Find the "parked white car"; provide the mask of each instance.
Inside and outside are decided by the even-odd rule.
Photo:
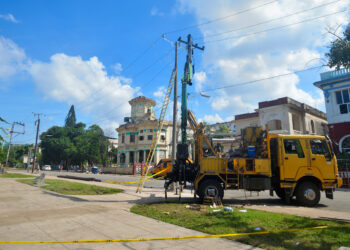
[[[42,168],[42,170],[49,171],[51,171],[51,166],[49,165],[44,165]]]

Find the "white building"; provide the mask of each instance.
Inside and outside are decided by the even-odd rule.
[[[236,130],[238,135],[241,133],[241,129],[250,126],[262,126],[264,129],[268,124],[269,131],[276,133],[291,134],[312,134],[325,135],[327,132],[327,125],[326,114],[321,111],[303,103],[301,103],[288,97],[281,98],[269,101],[259,102],[259,107],[256,112],[237,115],[235,117]]]
[[[329,133],[330,137],[334,143],[334,147],[337,153],[340,152],[350,152],[350,69],[342,69],[340,70],[321,73],[321,81],[315,82],[314,85],[319,88],[323,90],[324,94],[328,123]]]

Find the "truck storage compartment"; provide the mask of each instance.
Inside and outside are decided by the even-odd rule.
[[[267,190],[271,189],[271,178],[264,176],[253,176],[245,175],[243,179],[243,188],[250,191],[254,191]]]

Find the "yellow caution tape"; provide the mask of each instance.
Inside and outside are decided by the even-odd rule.
[[[138,181],[115,181],[107,180],[104,182],[115,184],[119,184],[123,185],[128,184],[133,184],[141,182],[140,180]],[[165,170],[160,171],[155,174],[144,179],[144,181],[151,181],[153,177],[158,175],[166,171],[168,169],[163,169]],[[157,179],[164,178],[162,177],[158,177],[160,178],[155,178]]]
[[[330,227],[326,226],[318,226],[316,227],[305,228],[299,229],[295,229],[277,230],[261,232],[241,233],[226,234],[208,235],[185,236],[179,237],[175,237],[153,238],[149,238],[127,239],[118,239],[96,240],[84,240],[62,241],[0,241],[0,244],[34,244],[43,243],[47,244],[77,243],[101,243],[122,242],[126,242],[149,241],[172,240],[190,239],[203,238],[217,238],[237,236],[259,235],[276,233],[289,232],[301,231],[305,230],[309,230],[326,229]]]

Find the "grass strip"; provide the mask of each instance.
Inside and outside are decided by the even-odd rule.
[[[237,208],[232,212],[220,211],[215,213],[204,205],[200,211],[186,208],[186,204],[160,203],[162,204],[148,204],[136,205],[131,208],[132,212],[138,214],[205,233],[210,234],[220,234],[243,233],[284,230],[298,228],[307,228],[321,226],[326,226],[331,227],[326,229],[289,232],[274,233],[262,235],[255,235],[228,237],[228,239],[236,240],[240,242],[267,249],[337,249],[342,246],[350,247],[350,223],[314,219],[279,213],[274,213],[250,209],[246,209],[248,212],[240,212]]]
[[[33,176],[31,175],[22,174],[12,173],[4,173],[6,174],[1,174],[0,177],[3,178],[33,178]]]
[[[45,182],[46,185],[41,186],[41,188],[52,191],[62,194],[67,195],[98,195],[111,194],[123,192],[123,190],[122,189],[103,187],[99,186],[80,183],[61,180],[46,179]],[[27,184],[34,185],[34,179],[23,179],[19,180],[16,181]]]

